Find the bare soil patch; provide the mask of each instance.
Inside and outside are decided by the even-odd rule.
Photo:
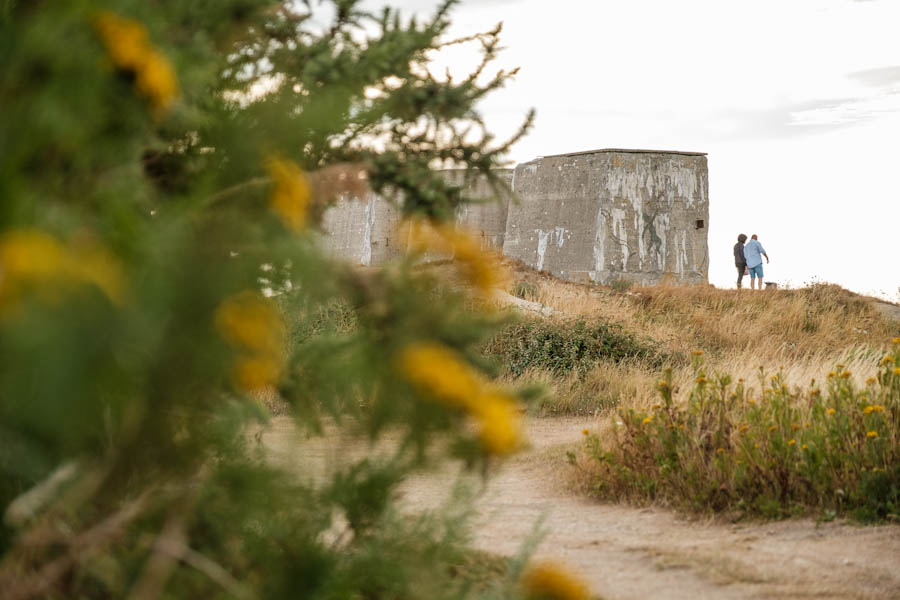
[[[474,543],[479,549],[507,556],[515,555],[538,523],[546,534],[536,552],[536,558],[560,560],[581,573],[596,594],[604,599],[799,598],[900,599],[900,526],[859,526],[845,522],[818,523],[808,519],[766,523],[725,523],[715,520],[688,519],[661,508],[641,508],[599,503],[573,493],[567,486],[565,451],[580,443],[582,429],[595,423],[585,418],[530,419],[528,426],[532,447],[501,465],[485,483],[450,466],[409,479],[401,489],[401,501],[410,511],[437,507],[449,498],[453,484],[461,478],[481,488],[475,503]],[[286,418],[280,417],[262,434],[262,441],[279,462],[314,464],[314,471],[366,450],[335,437],[297,440]]]

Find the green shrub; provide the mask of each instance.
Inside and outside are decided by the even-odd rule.
[[[464,598],[480,595],[501,568],[476,572],[467,538],[468,499],[452,497],[442,509],[412,515],[397,506],[397,487],[409,474],[445,459],[489,471],[489,459],[519,448],[519,392],[499,387],[479,365],[478,348],[494,330],[493,317],[466,308],[472,297],[403,257],[381,268],[357,269],[324,254],[316,223],[336,199],[396,191],[403,217],[436,223],[453,219],[466,194],[431,167],[449,163],[486,179],[499,194],[505,190],[498,171],[511,145],[487,133],[475,103],[509,79],[510,71],[480,76],[497,53],[499,28],[468,38],[482,57],[471,78],[434,79],[429,58],[449,41],[451,0],[438,3],[432,16],[405,18],[394,8],[371,12],[360,0],[285,2],[277,0],[0,2],[0,515],[0,596],[5,600],[40,598],[305,598]],[[279,455],[262,396],[289,406],[293,419],[280,419],[275,433],[300,442]],[[452,267],[486,281],[483,254],[458,252]],[[329,460],[339,443],[364,449]],[[516,596],[514,575],[493,596]]]
[[[498,359],[506,372],[518,377],[528,369],[543,369],[559,375],[575,371],[583,375],[600,361],[646,360],[657,366],[661,364],[662,356],[654,347],[623,330],[620,325],[596,321],[591,323],[533,319],[520,321],[506,327],[487,344],[485,350],[487,354]]]
[[[605,443],[594,434],[587,437],[586,452],[593,460],[593,492],[602,497],[665,502],[698,511],[729,511],[775,518],[813,511],[824,516],[847,513],[864,520],[900,519],[900,366],[900,339],[895,339],[893,351],[881,359],[878,376],[869,379],[863,388],[855,387],[850,373],[841,364],[828,374],[823,386],[813,380],[806,389],[789,389],[780,373],[768,376],[760,369],[760,395],[742,380],[734,382],[728,374],[706,375],[701,352],[694,353],[695,383],[683,405],[674,401],[670,370],[658,385],[661,401],[649,411],[620,410],[613,443]]]
[[[634,283],[630,280],[621,278],[617,278],[609,282],[609,287],[615,292],[622,293],[626,292],[631,289]]]
[[[530,301],[536,301],[538,294],[538,289],[535,284],[527,281],[519,281],[515,284],[514,291],[514,295],[520,298]]]

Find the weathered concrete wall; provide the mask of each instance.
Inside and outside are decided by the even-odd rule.
[[[448,170],[441,172],[449,182],[459,186],[464,186],[466,196],[477,201],[462,205],[458,210],[456,221],[459,226],[482,238],[482,247],[491,247],[502,251],[506,231],[509,203],[509,197],[498,197],[484,177],[480,177],[466,184],[465,177],[465,170]],[[514,171],[510,169],[498,170],[498,174],[507,184],[511,184]]]
[[[400,220],[400,214],[396,207],[383,198],[373,193],[369,193],[363,198],[343,197],[324,213],[322,223],[323,234],[321,242],[326,252],[355,264],[368,266],[381,264],[403,254],[405,250],[398,242],[396,234]]]
[[[400,218],[399,210],[383,197],[370,193],[364,198],[342,198],[324,213],[322,224],[322,243],[325,250],[335,256],[354,263],[367,266],[381,264],[405,253],[405,245],[397,235]],[[465,195],[477,201],[461,206],[457,215],[457,223],[482,239],[482,245],[502,250],[506,228],[509,198],[497,199],[495,193],[482,176],[467,183],[465,179],[465,170],[446,170],[441,173],[451,183],[465,187]],[[513,175],[513,169],[504,169],[499,172],[500,177],[509,182]]]
[[[512,186],[522,202],[510,206],[503,253],[563,279],[604,283],[624,278],[640,284],[653,284],[662,281],[701,283],[707,281],[708,261],[707,230],[709,217],[707,160],[705,154],[623,150],[600,150],[589,152],[544,157],[517,166]]]

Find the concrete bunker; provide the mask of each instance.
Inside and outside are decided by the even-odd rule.
[[[605,149],[543,157],[518,165],[514,175],[514,189],[521,202],[509,207],[503,254],[564,279],[604,283],[622,278],[640,284],[654,284],[665,281],[705,284],[708,273],[707,223],[709,216],[707,159],[703,153]]]
[[[480,235],[483,245],[500,249],[508,256],[565,280],[605,283],[622,279],[643,285],[661,283],[707,283],[708,270],[708,231],[709,215],[707,158],[705,153],[644,150],[606,149],[541,157],[501,173],[520,200],[498,199],[483,179],[466,182],[464,170],[444,171],[446,179],[465,187],[469,197],[486,200],[461,207],[456,222]],[[343,199],[324,213],[324,246],[336,255],[357,264],[376,265],[401,255],[405,250],[396,235],[400,214],[391,202],[372,193],[363,199]]]

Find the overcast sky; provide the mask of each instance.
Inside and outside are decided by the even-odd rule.
[[[900,0],[555,0],[469,0],[454,9],[455,34],[486,30],[502,20],[504,50],[497,67],[521,67],[512,85],[488,98],[481,107],[490,127],[500,134],[512,132],[530,106],[538,110],[534,131],[515,148],[512,158],[518,163],[542,155],[611,147],[708,152],[710,187],[710,282],[721,287],[733,286],[732,246],[738,233],[757,233],[772,261],[766,268],[766,279],[799,286],[810,281],[834,282],[853,290],[900,301],[900,34]],[[473,54],[460,50],[437,59],[437,68],[463,74],[471,66]],[[411,12],[429,13],[437,2],[430,0],[403,0],[389,3]]]

